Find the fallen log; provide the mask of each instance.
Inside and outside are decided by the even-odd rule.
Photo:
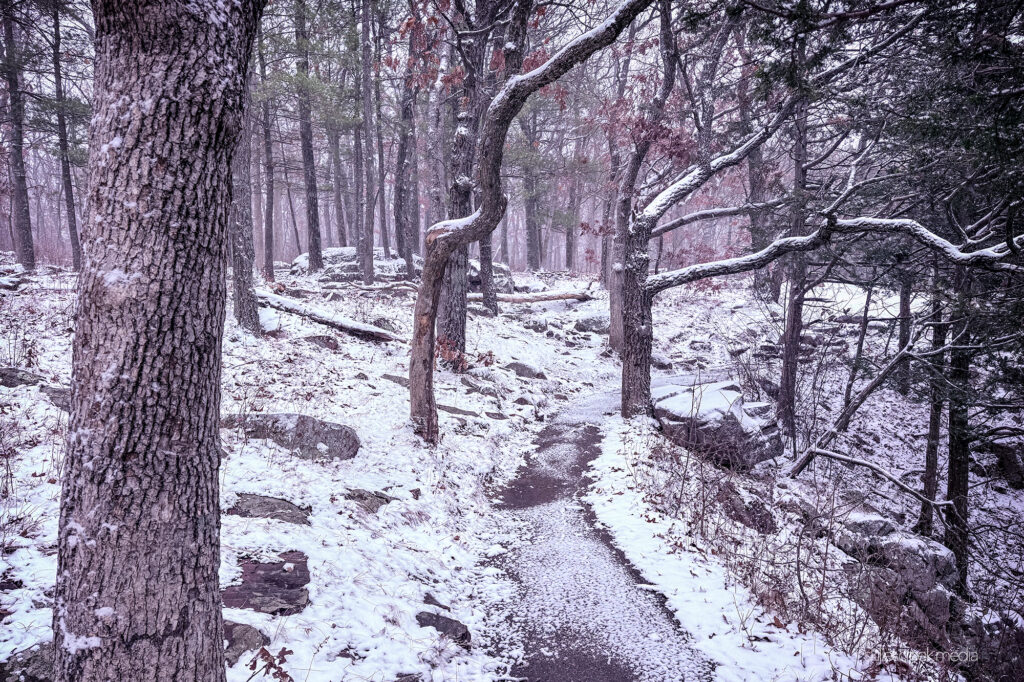
[[[532,303],[565,300],[588,301],[595,298],[587,292],[582,292],[548,292],[517,294],[497,294],[497,299],[500,302],[511,303]],[[467,296],[467,301],[483,301],[483,295],[478,293],[472,293]]]
[[[255,291],[259,303],[268,307],[301,316],[322,325],[327,326],[347,334],[374,341],[388,342],[401,340],[396,336],[386,330],[350,319],[343,316],[310,307],[289,299],[264,291]]]

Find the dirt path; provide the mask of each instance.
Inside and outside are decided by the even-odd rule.
[[[657,593],[647,590],[640,576],[612,544],[606,532],[596,527],[593,513],[579,500],[588,485],[583,476],[589,462],[599,454],[602,435],[597,425],[616,408],[614,396],[601,395],[566,407],[538,436],[535,454],[519,476],[505,491],[498,510],[508,523],[525,529],[520,542],[497,562],[517,581],[518,597],[511,620],[523,637],[527,661],[511,673],[534,682],[674,682],[711,679],[713,666],[689,646],[687,634],[681,630]]]

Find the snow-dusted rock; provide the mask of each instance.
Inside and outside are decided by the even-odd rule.
[[[310,580],[307,555],[298,551],[282,552],[279,562],[262,563],[247,559],[241,563],[242,573],[241,584],[229,586],[222,593],[223,605],[232,608],[243,608],[273,615],[293,615],[303,610],[309,602],[309,595],[306,586]]]
[[[221,421],[224,428],[243,428],[247,438],[268,439],[290,450],[299,458],[340,460],[351,459],[358,453],[360,442],[357,433],[348,426],[320,420],[309,416],[289,413],[249,413],[244,415],[226,417]]]
[[[422,611],[416,614],[416,621],[422,627],[431,627],[447,637],[455,643],[467,649],[471,646],[471,634],[467,626],[459,621],[449,617],[426,611]]]
[[[539,293],[549,289],[549,285],[532,273],[521,273],[516,276],[514,283],[514,289],[516,292],[529,293]]]
[[[597,312],[580,317],[576,320],[574,327],[576,331],[603,334],[609,333],[610,327],[610,319],[608,313]]]
[[[514,361],[505,365],[505,368],[511,371],[521,378],[538,379],[546,379],[547,377],[542,369],[529,363],[521,361]]]
[[[688,385],[663,385],[652,390],[654,412],[667,436],[676,443],[706,455],[723,465],[741,470],[747,470],[762,461],[778,455],[781,450],[781,442],[775,432],[775,424],[746,412],[740,387],[733,381],[723,381],[715,383]]]
[[[354,488],[344,494],[345,498],[355,502],[370,514],[374,514],[383,506],[397,499],[384,493],[362,489]]]
[[[492,262],[492,271],[494,280],[495,288],[498,293],[512,293],[516,290],[512,274],[508,265],[498,262]],[[471,291],[481,291],[480,262],[474,259],[469,259],[468,262],[467,273]]]
[[[0,662],[0,682],[50,682],[53,678],[53,662],[54,654],[52,642],[46,642],[29,649],[14,654],[5,662]]]
[[[300,525],[310,525],[309,517],[311,509],[303,508],[283,499],[248,493],[240,493],[236,502],[227,512],[227,514],[248,518],[262,518],[273,519]]]
[[[226,642],[225,659],[229,667],[234,666],[245,652],[255,651],[270,643],[270,638],[251,625],[237,623],[230,621],[224,621],[224,638]]]

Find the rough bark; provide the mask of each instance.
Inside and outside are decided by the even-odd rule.
[[[95,0],[96,51],[88,207],[73,353],[71,410],[63,475],[54,609],[55,675],[58,682],[133,680],[170,682],[225,680],[219,570],[219,465],[220,381],[232,155],[239,135],[248,61],[263,2],[256,0],[223,3],[212,0],[192,0],[188,8],[175,3]]]
[[[434,333],[438,302],[445,269],[452,253],[493,231],[504,215],[506,199],[502,190],[501,167],[508,128],[531,94],[557,80],[577,64],[587,59],[596,51],[612,43],[631,22],[650,4],[651,0],[625,0],[603,24],[570,42],[542,65],[528,73],[509,78],[492,101],[483,120],[477,157],[477,185],[480,191],[478,208],[469,218],[445,221],[432,227],[427,236],[422,281],[415,305],[410,367],[410,396],[411,418],[416,432],[428,442],[436,442],[438,437],[437,412],[433,389]],[[520,0],[514,11],[533,9],[530,0]],[[510,30],[517,25],[513,20]]]
[[[58,148],[60,160],[62,185],[68,224],[68,234],[72,252],[73,267],[75,271],[80,271],[82,266],[82,255],[75,210],[74,189],[71,172],[69,152],[68,129],[65,110],[66,104],[64,93],[61,60],[61,32],[59,7],[55,4],[52,13],[54,40],[52,53],[57,122]]]
[[[375,133],[377,157],[377,197],[374,202],[380,204],[379,220],[381,240],[385,258],[389,259],[392,257],[388,226],[387,213],[384,209],[385,201],[385,176],[386,162],[383,143],[383,125],[381,107],[381,78],[379,72],[373,80],[374,86]],[[374,62],[379,64],[381,60],[381,44],[384,20],[383,15],[383,3],[378,3],[377,22],[374,41]]]
[[[36,263],[33,240],[24,156],[24,124],[25,110],[23,93],[21,89],[22,67],[20,52],[14,35],[16,2],[12,0],[0,0],[0,10],[2,14],[4,53],[3,70],[7,88],[8,108],[10,124],[9,157],[11,183],[12,228],[18,262],[28,270],[34,270]]]
[[[295,0],[294,9],[295,33],[297,52],[296,69],[298,77],[298,111],[300,139],[304,176],[307,242],[309,262],[308,270],[311,274],[323,268],[316,168],[313,147],[313,140],[309,86],[309,42],[306,24],[308,10],[305,0]]]
[[[899,330],[898,337],[900,347],[904,347],[909,340],[911,325],[911,302],[913,283],[912,273],[903,273],[900,278],[899,299]],[[906,396],[910,390],[910,364],[906,363],[896,370],[896,381],[897,391]]]

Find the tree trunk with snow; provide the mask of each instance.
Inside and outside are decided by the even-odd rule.
[[[266,280],[272,283],[275,279],[274,266],[274,217],[275,191],[274,176],[275,172],[273,152],[271,106],[269,97],[264,96],[261,108],[261,123],[263,142],[265,185],[264,232],[264,254],[263,273]],[[266,86],[267,76],[263,34],[261,29],[258,46],[258,54],[261,83]]]
[[[85,264],[80,281],[73,358],[71,411],[62,483],[56,592],[54,601],[55,677],[60,682],[131,680],[171,682],[225,679],[219,569],[220,380],[232,156],[241,129],[245,75],[263,1],[192,0],[188,8],[172,3],[94,0],[96,60],[90,159],[89,222],[84,233]]]
[[[252,211],[251,156],[250,100],[247,92],[245,99],[245,107],[243,115],[243,128],[236,147],[232,167],[233,189],[230,226],[234,317],[241,327],[254,334],[262,334],[254,288],[254,263],[255,257],[253,216]]]
[[[357,90],[357,97],[360,101],[362,118],[357,130],[357,138],[361,137],[362,146],[358,153],[355,165],[362,166],[365,173],[364,188],[362,195],[362,227],[359,243],[359,258],[364,285],[372,284],[374,277],[374,250],[375,182],[373,138],[373,114],[371,80],[371,71],[372,49],[370,41],[370,23],[372,19],[372,0],[361,0],[360,25],[360,86]]]
[[[930,358],[929,404],[929,423],[926,441],[925,468],[922,477],[923,495],[926,499],[935,500],[938,490],[938,456],[941,434],[942,413],[945,402],[945,362],[944,353],[939,353]],[[933,291],[932,312],[932,347],[933,351],[943,348],[946,343],[947,325],[943,323],[943,313],[937,285]],[[933,505],[923,501],[915,530],[921,534],[930,537],[934,526],[934,512]]]

